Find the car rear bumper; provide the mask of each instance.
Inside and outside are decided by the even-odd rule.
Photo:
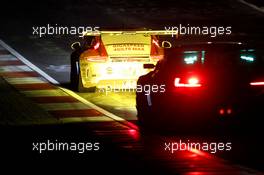
[[[196,96],[190,95],[189,96],[176,94],[165,94],[153,97],[152,102],[153,105],[151,106],[152,116],[155,116],[155,120],[162,122],[175,124],[176,123],[187,126],[208,125],[230,125],[237,126],[246,124],[250,124],[259,123],[260,119],[260,116],[263,116],[264,96],[246,96],[223,98],[218,98],[214,96],[210,96],[205,93],[196,94]],[[224,113],[220,112],[224,110]]]
[[[81,76],[83,84],[84,87],[97,86],[95,87],[101,88],[105,88],[112,87],[113,89],[132,88],[136,88],[136,82],[139,77],[140,76],[146,74],[152,70],[143,69],[143,64],[146,63],[151,63],[149,62],[104,62],[102,63],[88,62],[88,60],[86,64],[82,63],[81,68]]]

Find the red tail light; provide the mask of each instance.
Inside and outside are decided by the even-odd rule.
[[[261,81],[257,82],[251,82],[250,85],[253,86],[264,86],[264,81]]]
[[[93,47],[95,50],[99,48],[100,44],[100,42],[97,42]]]
[[[230,108],[225,108],[227,109],[224,108],[220,108],[222,109],[218,109],[220,110],[218,111],[220,115],[223,115],[221,116],[228,114],[226,115],[231,115],[233,112],[234,111]]]
[[[158,41],[154,39],[152,41],[153,45],[154,44],[158,47],[160,47]]]
[[[103,44],[102,45],[100,41],[97,41],[93,47],[91,48],[93,49],[89,49],[89,56],[88,56],[85,58],[89,61],[98,62],[102,62],[106,61],[108,57],[107,58],[107,53],[105,48]]]
[[[220,109],[219,112],[220,115],[224,115],[225,114],[225,110],[224,109]]]
[[[181,78],[175,78],[174,83],[175,87],[201,87],[201,85],[199,79],[196,77],[189,77],[191,78],[187,79],[186,83],[182,83],[181,80]]]
[[[151,44],[151,48],[150,57],[152,60],[157,61],[163,58],[164,57],[163,48],[162,49],[159,45],[159,43],[156,37],[152,36]]]

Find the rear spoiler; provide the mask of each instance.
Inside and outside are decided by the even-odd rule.
[[[122,34],[127,35],[139,34],[150,35],[170,35],[178,37],[178,33],[177,31],[173,31],[169,30],[170,31],[164,30],[145,30],[140,31],[91,31],[85,32],[83,33],[83,37],[86,36],[99,36],[103,34],[107,34],[118,35]]]

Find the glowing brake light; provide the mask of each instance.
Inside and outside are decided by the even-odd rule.
[[[188,82],[190,85],[194,85],[198,84],[199,80],[196,78],[190,78],[188,81]]]
[[[158,47],[159,47],[159,45],[158,41],[153,39],[152,42],[153,43]]]
[[[97,42],[94,46],[94,48],[95,50],[99,48],[100,44],[100,42]]]
[[[174,83],[175,87],[201,87],[201,84],[199,83],[199,79],[195,77],[192,77],[188,79],[187,83],[180,83],[180,78],[175,78],[175,79]]]
[[[260,81],[262,82],[251,82],[250,85],[253,86],[263,86],[264,85],[264,81]]]
[[[106,50],[103,44],[101,46],[101,42],[99,41],[97,41],[95,45],[90,49],[89,50],[89,55],[86,56],[88,57],[85,57],[87,61],[98,62],[105,62],[107,59],[108,58]]]
[[[225,110],[224,109],[220,109],[219,112],[220,115],[224,115],[225,114]]]
[[[153,61],[157,62],[159,60],[163,59],[164,55],[163,47],[162,49],[159,45],[159,41],[155,38],[157,37],[152,36],[151,45],[150,57]]]

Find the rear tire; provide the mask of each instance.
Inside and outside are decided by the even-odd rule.
[[[79,73],[77,73],[76,69],[75,71],[76,68],[77,67],[73,68],[72,68],[70,77],[71,79],[70,83],[71,85],[71,89],[74,91],[78,91],[79,87]],[[72,65],[70,66],[74,66],[76,65]]]
[[[71,80],[71,86],[72,90],[79,92],[95,92],[96,90],[96,86],[92,86],[87,88],[83,86],[82,79],[80,72],[80,68],[76,66],[80,64],[76,64],[76,62],[75,62],[71,64],[71,76],[70,74]]]
[[[78,78],[78,89],[77,87],[78,92],[88,92],[92,93],[96,92],[96,86],[92,86],[87,88],[83,86],[82,79],[81,75],[79,73]]]
[[[141,101],[140,99],[142,98],[139,98],[137,102],[137,113],[138,123],[140,130],[144,131],[149,130],[155,126],[155,121],[154,116],[151,112],[151,109],[146,103],[145,104],[143,99]],[[142,97],[144,98],[146,96]]]

